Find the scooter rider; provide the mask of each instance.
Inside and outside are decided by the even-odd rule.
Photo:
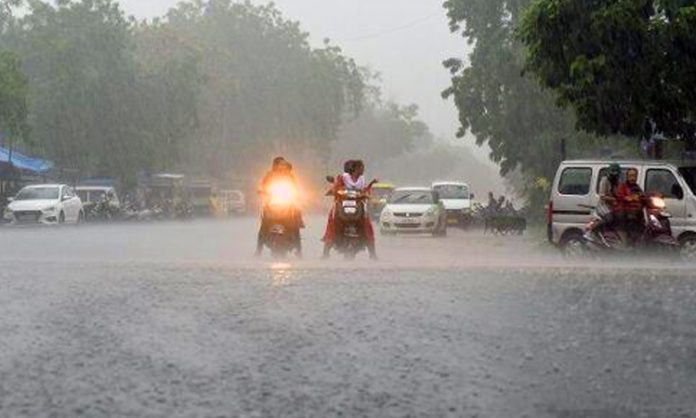
[[[621,215],[621,203],[618,198],[618,194],[620,183],[621,168],[619,164],[613,163],[608,168],[607,175],[602,178],[599,184],[599,201],[595,209],[596,219],[588,226],[586,238],[591,240],[595,237],[595,233],[599,228],[606,227],[616,226]]]
[[[344,171],[336,180],[332,188],[326,195],[333,195],[340,190],[356,190],[368,193],[377,181],[375,180],[367,184],[364,176],[365,166],[361,160],[353,160],[345,162]],[[330,251],[334,243],[336,233],[342,230],[335,215],[335,204],[330,212],[326,230],[323,238],[324,244],[323,258],[326,259],[330,256]],[[367,214],[362,224],[365,234],[368,249],[371,259],[377,259],[374,230]]]
[[[298,183],[293,171],[292,165],[283,157],[276,157],[273,161],[271,170],[265,175],[259,187],[258,193],[263,197],[267,196],[269,187],[275,180],[284,179],[290,181],[296,188]],[[258,234],[257,241],[256,256],[261,256],[269,231],[269,225],[265,216],[262,216],[260,228]],[[297,254],[301,256],[301,242],[299,234],[299,230],[304,227],[301,211],[297,208],[293,231],[296,235],[297,249]]]
[[[644,195],[643,191],[637,182],[638,178],[638,171],[634,168],[629,168],[626,174],[626,181],[619,186],[618,191],[618,195],[623,211],[623,219],[624,227],[628,236],[629,243],[635,244],[642,233],[645,226],[643,220],[642,211],[643,209]]]

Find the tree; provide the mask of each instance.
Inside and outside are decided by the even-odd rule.
[[[693,87],[696,81],[696,0],[598,0],[589,2],[584,0],[539,0],[533,4],[525,14],[520,30],[521,38],[527,46],[527,67],[536,74],[541,84],[557,93],[559,105],[574,109],[579,128],[601,135],[620,134],[633,137],[648,137],[657,132],[694,143],[696,139],[696,93]]]
[[[458,135],[462,137],[472,133],[479,145],[487,144],[491,147],[491,159],[500,164],[501,174],[522,173],[530,192],[540,180],[552,178],[560,162],[565,158],[593,155],[599,141],[591,135],[578,132],[574,129],[575,121],[571,112],[556,107],[551,93],[542,89],[534,79],[524,75],[524,47],[517,38],[516,28],[524,10],[531,4],[533,0],[449,0],[444,3],[450,20],[451,31],[463,34],[472,50],[466,63],[460,59],[447,60],[444,65],[452,72],[452,86],[443,93],[444,97],[452,97],[459,110],[460,128]],[[542,202],[531,202],[537,206]]]
[[[6,51],[0,53],[0,136],[7,138],[11,141],[15,141],[25,139],[28,129],[27,121],[28,113],[27,101],[28,89],[28,85],[27,80],[22,71],[20,58],[16,54]]]
[[[164,25],[184,42],[193,46],[199,53],[203,77],[205,81],[199,106],[200,126],[197,141],[191,143],[190,156],[193,165],[205,174],[221,176],[233,169],[237,172],[251,172],[267,163],[269,156],[276,153],[287,154],[294,158],[302,158],[305,153],[315,153],[317,158],[326,158],[345,115],[357,111],[362,100],[363,81],[355,63],[338,48],[328,44],[315,49],[309,45],[308,36],[296,22],[285,19],[274,5],[256,6],[248,2],[232,2],[228,0],[182,2],[168,13]]]

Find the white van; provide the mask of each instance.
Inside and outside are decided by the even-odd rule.
[[[474,197],[473,193],[470,192],[470,188],[468,184],[462,182],[446,181],[432,183],[432,188],[437,194],[447,213],[447,222],[451,225],[458,225],[463,227],[468,226],[471,221],[471,202]]]
[[[610,164],[615,163],[621,165],[623,182],[627,169],[632,168],[638,169],[638,182],[646,194],[658,194],[664,197],[667,210],[672,216],[671,223],[674,237],[681,243],[683,255],[689,258],[696,258],[696,161],[691,161],[621,160],[577,160],[561,162],[552,186],[550,201],[547,210],[548,235],[549,241],[565,249],[581,244],[584,230],[591,217],[592,210],[599,200],[598,189],[601,178],[605,176]]]

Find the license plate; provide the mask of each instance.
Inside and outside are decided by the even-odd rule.
[[[343,201],[342,205],[344,206],[342,207],[357,207],[357,202],[355,201],[349,200],[347,201]]]
[[[353,207],[346,207],[348,208],[344,208],[345,213],[348,214],[356,214],[357,212],[357,208]]]
[[[448,219],[448,224],[451,225],[455,225],[459,224],[459,220],[457,219]]]
[[[420,222],[420,221],[416,219],[411,219],[407,218],[402,221],[399,221],[406,224],[419,224]]]
[[[281,225],[274,225],[271,229],[271,233],[277,235],[281,235],[285,233],[285,228]]]

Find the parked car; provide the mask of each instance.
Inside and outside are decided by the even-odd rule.
[[[436,236],[446,235],[447,229],[447,215],[443,205],[435,191],[431,188],[419,187],[412,187],[408,188],[397,188],[391,195],[380,216],[380,229],[383,234],[391,234],[403,232],[418,233],[430,233]]]
[[[683,257],[696,261],[696,162],[664,161],[577,160],[562,162],[555,177],[547,210],[548,240],[565,251],[572,251],[574,247],[582,244],[584,230],[599,199],[598,191],[601,179],[607,175],[609,164],[618,163],[622,169],[622,182],[628,168],[635,168],[639,174],[638,182],[646,194],[658,194],[664,198],[667,212],[671,215],[671,224],[673,235],[680,243]]]
[[[437,192],[442,202],[447,213],[447,221],[449,225],[454,225],[462,227],[466,227],[470,225],[472,221],[472,201],[474,194],[470,192],[470,188],[468,184],[460,182],[447,181],[437,182],[432,184],[433,190]]]
[[[243,192],[238,190],[221,190],[219,196],[223,211],[229,215],[235,214],[240,216],[246,212],[246,203],[245,196]]]
[[[80,223],[84,217],[83,203],[70,186],[62,184],[43,184],[23,187],[5,208],[3,216],[5,221],[14,224],[47,224]]]

